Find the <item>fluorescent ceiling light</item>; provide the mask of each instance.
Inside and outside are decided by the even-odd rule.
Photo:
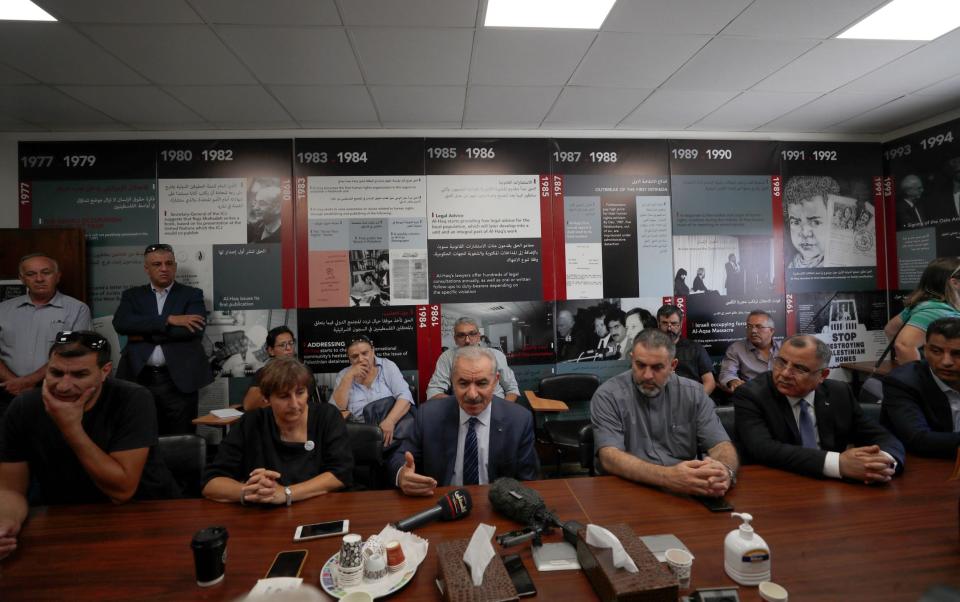
[[[573,29],[599,29],[616,0],[488,0],[484,26],[490,27],[566,28]]]
[[[934,39],[960,26],[960,3],[955,0],[893,0],[836,37],[845,39],[921,40],[926,41]]]
[[[29,0],[0,0],[0,20],[33,21],[56,21],[56,19],[35,4]]]

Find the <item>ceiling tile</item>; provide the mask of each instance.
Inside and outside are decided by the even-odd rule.
[[[613,128],[651,93],[650,89],[599,88],[568,86],[563,89],[560,96],[544,122],[544,126],[574,126],[588,128]]]
[[[919,90],[914,94],[921,95],[953,96],[958,99],[958,106],[960,106],[960,76],[954,76],[941,81],[928,87]]]
[[[165,85],[215,85],[256,83],[248,71],[219,40],[216,35],[205,26],[182,25],[178,26],[82,26],[82,30],[155,83]]]
[[[134,122],[129,124],[134,129],[138,131],[178,131],[201,132],[208,131],[217,129],[213,125],[205,122],[197,123],[198,122],[175,123],[144,123]]]
[[[36,125],[34,125],[4,117],[5,118],[0,119],[0,132],[32,132],[47,131],[47,128]],[[16,216],[14,216],[14,220],[16,220]]]
[[[460,123],[463,114],[465,91],[465,87],[455,86],[410,87],[404,86],[371,86],[370,89],[384,126],[389,127],[397,123],[410,124],[427,124],[431,127],[438,123]]]
[[[201,19],[185,0],[33,0],[40,6],[59,19],[77,23],[134,23],[147,24],[170,23],[201,23]]]
[[[0,22],[0,61],[24,72],[48,84],[134,84],[147,83],[143,78],[68,25],[55,23]]]
[[[838,124],[830,128],[831,132],[874,134],[882,134],[935,116],[957,108],[956,98],[953,94],[941,95],[927,95],[915,94],[902,97],[856,117]]]
[[[355,44],[367,84],[419,85],[466,85],[474,34],[472,30],[462,29],[367,28],[361,28],[350,31]]]
[[[118,86],[66,86],[58,88],[67,94],[121,122],[130,123],[182,123],[191,122],[202,125],[203,121],[199,116],[158,88],[147,86],[126,87]]]
[[[735,91],[720,92],[712,91],[698,91],[694,94],[688,91],[661,89],[657,90],[619,124],[618,128],[647,129],[683,129],[702,118],[722,105],[739,93]]]
[[[592,32],[566,30],[562,31],[486,29],[479,32],[470,75],[470,84],[478,85],[565,85],[596,35]]]
[[[13,68],[4,65],[0,65],[0,85],[15,84],[30,84],[37,83],[39,81]]]
[[[810,93],[798,93],[790,94],[784,93],[747,91],[743,93],[693,125],[690,129],[728,129],[734,131],[750,131],[816,98],[818,94]]]
[[[299,129],[300,125],[290,119],[282,121],[260,121],[256,120],[246,121],[230,121],[216,122],[216,126],[222,130],[280,130]]]
[[[818,92],[822,94],[844,85],[850,81],[899,57],[920,45],[918,42],[860,40],[844,40],[832,39],[824,42],[755,86],[754,90],[763,91],[794,92]]]
[[[338,122],[334,123],[322,121],[318,122],[308,122],[302,121],[299,122],[302,129],[306,130],[313,129],[324,130],[347,129],[381,129],[381,125],[378,121],[364,122]],[[458,122],[455,127],[460,127]],[[418,128],[423,126],[422,123]],[[391,127],[397,127],[395,125]]]
[[[651,88],[658,86],[710,40],[705,36],[660,36],[645,34],[601,33],[588,52],[571,79],[571,84],[585,86],[645,87]]]
[[[722,32],[725,34],[759,36],[782,38],[809,38],[826,39],[838,33],[889,0],[758,0],[749,7]]]
[[[261,82],[269,84],[352,84],[363,83],[353,52],[342,28],[298,28],[221,26],[217,30],[228,44],[253,71]]]
[[[718,37],[712,40],[666,82],[663,87],[691,90],[745,90],[785,65],[814,46],[818,42],[811,40],[769,39],[734,37]]]
[[[478,0],[405,0],[401,2],[394,0],[350,0],[340,3],[344,23],[348,26],[366,25],[381,26],[406,26],[421,27],[425,25],[474,28],[477,24]]]
[[[115,125],[119,128],[120,124],[101,113],[54,89],[44,86],[0,86],[0,113],[10,118],[47,127],[63,128],[74,127],[90,127],[98,124],[107,125]]]
[[[512,127],[535,128],[539,126],[561,91],[561,87],[501,86],[473,86],[468,89],[464,121],[464,126],[477,127]]]
[[[602,27],[603,31],[685,34],[714,34],[720,31],[746,7],[752,0],[643,0],[621,1],[615,3]]]
[[[341,21],[333,0],[271,0],[267,2],[260,0],[191,0],[192,3],[208,23],[217,24],[266,25],[325,25],[340,26]]]
[[[889,101],[894,98],[867,94],[852,94],[836,91],[816,99],[770,122],[758,129],[762,131],[800,132],[823,132],[830,126],[868,111]]]
[[[379,122],[369,93],[365,86],[271,86],[270,90],[296,120],[302,123],[323,123],[325,127],[333,127],[341,123],[372,123],[379,127]]]
[[[960,74],[960,63],[957,59],[960,54],[960,30],[956,30],[881,67],[846,85],[842,90],[850,92],[878,92],[897,95],[906,94],[928,86],[954,74]]]
[[[248,121],[255,122],[288,121],[290,117],[279,103],[260,86],[187,86],[185,87],[166,87],[166,91],[194,110],[205,119],[211,122],[241,122]]]

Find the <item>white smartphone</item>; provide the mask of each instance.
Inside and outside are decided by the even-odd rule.
[[[302,541],[334,536],[348,533],[349,529],[349,520],[339,520],[298,526],[295,531],[293,541],[297,542]]]

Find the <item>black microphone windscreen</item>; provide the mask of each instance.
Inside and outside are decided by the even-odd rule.
[[[463,517],[470,513],[472,509],[472,499],[470,493],[464,489],[456,489],[443,496],[437,503],[441,510],[441,520],[455,520]]]
[[[523,485],[515,479],[504,477],[495,481],[490,487],[488,497],[494,509],[516,522],[527,525],[531,525],[541,521],[546,510],[546,504],[538,492]]]

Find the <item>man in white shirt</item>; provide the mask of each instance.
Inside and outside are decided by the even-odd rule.
[[[734,395],[736,429],[742,449],[753,461],[811,476],[850,479],[870,484],[886,482],[903,469],[905,452],[902,444],[878,423],[864,414],[847,383],[827,379],[831,351],[825,343],[810,335],[796,335],[784,341],[774,361],[772,370],[758,376],[737,389]]]
[[[509,477],[521,480],[533,480],[539,477],[539,462],[536,454],[532,413],[524,407],[495,396],[494,391],[498,379],[495,357],[490,349],[473,346],[465,346],[457,349],[453,362],[453,396],[428,401],[420,406],[416,417],[413,435],[403,442],[390,461],[391,474],[396,474],[396,485],[407,495],[432,496],[437,486],[485,485],[501,477]]]

